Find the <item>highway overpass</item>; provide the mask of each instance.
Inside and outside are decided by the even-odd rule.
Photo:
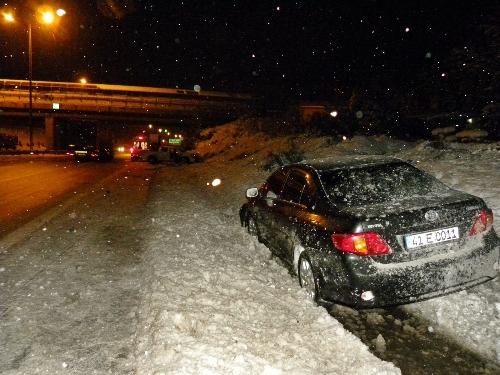
[[[32,98],[33,118],[43,121],[44,133],[44,145],[47,150],[54,147],[54,133],[57,122],[63,119],[92,121],[98,124],[104,124],[108,127],[112,124],[127,124],[131,126],[151,122],[159,124],[169,124],[182,122],[186,124],[193,123],[199,124],[220,122],[236,118],[248,112],[253,103],[252,97],[248,95],[211,91],[117,85],[40,81],[32,81]],[[23,80],[0,79],[0,118],[17,118],[28,126],[29,106],[29,81]],[[111,129],[101,130],[99,134],[107,134]]]

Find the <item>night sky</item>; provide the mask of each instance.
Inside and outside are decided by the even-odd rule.
[[[447,59],[452,49],[467,49],[477,36],[478,29],[500,13],[497,1],[377,1],[373,0],[351,1],[208,1],[149,1],[145,0],[61,1],[56,4],[67,11],[57,28],[47,29],[36,26],[33,32],[34,67],[32,76],[35,80],[74,81],[83,75],[91,82],[148,86],[192,88],[196,83],[203,89],[262,93],[266,92],[281,93],[285,97],[304,99],[330,98],[354,87],[377,86],[389,91],[411,89],[413,83],[423,72],[433,79],[439,80],[447,74]],[[22,25],[13,26],[2,23],[0,27],[0,78],[27,78],[27,38]],[[20,2],[6,2],[21,11]]]

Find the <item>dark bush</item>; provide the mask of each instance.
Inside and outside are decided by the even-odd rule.
[[[263,167],[267,171],[271,171],[281,166],[293,163],[296,163],[304,160],[304,156],[301,151],[295,150],[291,150],[283,153],[272,153],[267,157]]]

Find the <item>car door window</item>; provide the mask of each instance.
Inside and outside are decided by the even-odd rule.
[[[281,197],[284,200],[299,204],[301,202],[301,198],[304,188],[306,184],[304,173],[301,171],[296,169],[292,169],[289,174],[282,192]]]
[[[304,205],[309,208],[313,208],[316,203],[317,197],[317,192],[318,190],[316,185],[310,174],[306,174],[305,177],[306,183],[303,190],[301,197],[300,203]]]
[[[265,188],[264,197],[268,199],[273,199],[277,198],[280,194],[283,186],[285,182],[288,172],[286,169],[281,168],[271,175],[266,182]]]

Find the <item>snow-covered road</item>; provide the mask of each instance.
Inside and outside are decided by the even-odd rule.
[[[137,306],[140,298],[143,270],[141,266],[142,240],[141,221],[144,217],[144,209],[148,196],[149,177],[153,174],[144,165],[132,165],[127,168],[120,168],[96,185],[77,191],[73,196],[3,238],[0,244],[0,374],[81,374],[104,373],[123,374],[133,372],[135,365],[133,359]]]
[[[71,196],[74,192],[92,184],[113,172],[118,167],[117,163],[100,164],[90,163],[75,163],[69,156],[60,154],[42,155],[25,155],[0,155],[0,237],[5,234],[39,215],[48,207]]]

